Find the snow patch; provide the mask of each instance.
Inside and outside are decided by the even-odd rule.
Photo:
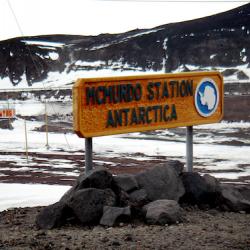
[[[57,42],[44,41],[26,40],[22,40],[20,41],[28,45],[38,45],[42,46],[55,47],[62,47],[66,44],[65,43]]]
[[[244,56],[242,59],[243,62],[245,62],[245,64],[240,65],[233,68],[237,70],[234,74],[227,76],[224,77],[224,83],[236,82],[236,81],[240,83],[247,82],[248,84],[249,80],[247,80],[239,80],[238,77],[237,73],[240,71],[241,71],[248,76],[248,77],[250,80],[250,71],[249,64],[247,61],[247,56]],[[173,73],[177,73],[181,72],[186,71],[186,69],[193,71],[197,70],[200,71],[215,71],[224,72],[225,70],[232,69],[232,68],[233,67],[209,67],[211,66],[206,67],[202,67],[202,68],[198,65],[194,65],[184,64],[186,65],[181,64],[177,69],[172,72]]]
[[[124,38],[120,39],[118,39],[110,43],[107,43],[96,46],[91,47],[89,50],[96,50],[108,47],[112,45],[122,43],[129,40],[129,39],[141,36],[152,33],[154,33],[163,29],[165,28],[157,28],[159,29],[155,29],[139,32],[136,34],[132,35],[128,35]]]
[[[212,59],[218,54],[212,54],[211,56],[210,54],[210,59]]]
[[[65,192],[69,190],[70,186],[49,185],[41,184],[12,184],[0,183],[0,212],[14,207],[27,207],[42,206],[46,206],[54,203],[58,201]]]
[[[58,53],[54,52],[50,52],[49,55],[50,59],[54,60],[58,60],[59,58],[59,57]]]
[[[106,62],[104,61],[99,61],[101,60],[97,61],[90,62],[86,61],[82,61],[78,60],[75,64],[76,66],[91,67],[97,67],[106,65]]]
[[[168,38],[166,37],[163,42],[163,49],[166,50],[167,50],[167,46]]]

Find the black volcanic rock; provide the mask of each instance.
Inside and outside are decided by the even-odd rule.
[[[168,200],[162,199],[164,200],[157,200],[149,203],[143,207],[143,208],[145,215],[146,222],[149,224],[153,224],[157,225],[157,224],[161,225],[172,224],[183,221],[183,213],[181,208],[178,203],[174,200]]]
[[[42,210],[38,215],[36,219],[36,224],[38,228],[43,229],[50,229],[62,226],[66,221],[67,219],[68,218],[72,216],[72,213],[70,209],[65,203],[61,202],[57,202],[57,203],[50,205],[42,209]]]
[[[178,201],[180,197],[182,197],[185,192],[183,184],[179,177],[179,173],[172,163],[169,166],[167,162],[166,164],[160,165],[149,170],[136,174],[135,177],[140,189],[145,190],[143,193],[137,194],[132,199],[136,197],[143,197],[138,200],[137,198],[138,202],[145,200],[153,201],[161,199],[165,199],[174,200]]]
[[[218,180],[212,176],[207,174],[203,176],[196,172],[183,172],[181,176],[185,189],[185,194],[181,197],[180,202],[180,203],[184,203],[188,204],[197,205],[201,207],[206,204],[210,207],[215,207],[218,205],[219,199],[221,192],[221,188]]]
[[[86,188],[88,189],[83,189],[76,192],[74,194],[71,198],[67,203],[67,204],[72,210],[75,215],[79,220],[83,224],[95,222],[99,221],[103,213],[103,210],[104,206],[114,206],[115,204],[116,199],[115,195],[111,189],[106,189]]]
[[[131,219],[131,211],[130,207],[116,207],[104,206],[103,211],[103,215],[100,221],[100,224],[106,226],[110,226],[110,227],[118,224],[119,222],[123,221],[127,221]]]
[[[249,64],[250,52],[250,4],[246,4],[238,8],[219,14],[195,20],[164,25],[151,29],[140,29],[120,34],[103,34],[96,36],[53,35],[16,38],[0,42],[0,78],[8,77],[13,85],[17,85],[22,79],[26,79],[29,86],[38,81],[41,81],[47,78],[49,72],[59,72],[63,71],[67,72],[83,70],[98,70],[107,68],[115,70],[129,70],[146,71],[150,70],[157,71],[163,70],[169,72],[176,70],[183,71],[189,71],[195,69],[203,70],[208,67],[214,68],[219,67],[227,67],[233,70],[240,79],[247,79],[243,72],[239,73],[236,66]]]

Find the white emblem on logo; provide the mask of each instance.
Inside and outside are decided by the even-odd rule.
[[[204,78],[198,85],[196,89],[195,96],[195,103],[196,109],[201,116],[206,117],[210,116],[216,111],[219,101],[219,94],[218,89],[216,84],[213,79],[208,78]]]

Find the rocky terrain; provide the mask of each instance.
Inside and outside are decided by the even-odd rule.
[[[250,249],[250,227],[249,216],[250,202],[242,197],[248,197],[249,189],[244,186],[240,189],[232,186],[222,186],[211,176],[201,177],[196,173],[181,173],[182,164],[172,160],[167,167],[159,166],[154,169],[135,175],[120,175],[113,178],[106,170],[102,169],[91,172],[87,176],[81,175],[71,190],[62,197],[59,203],[43,208],[39,207],[7,210],[0,213],[0,249],[6,249],[205,249]],[[123,219],[114,213],[105,216],[105,211],[100,221],[101,225],[96,225],[96,219],[101,217],[104,203],[111,203],[115,202],[111,189],[117,194],[123,190],[129,196],[125,200],[130,203],[129,207],[132,211],[136,208],[132,214]],[[147,213],[144,222],[139,214],[135,215],[146,202],[160,198],[159,202],[170,202],[166,198],[181,202],[183,208],[174,208],[167,212],[161,205],[152,211],[148,205],[156,202],[146,204]],[[101,190],[104,190],[105,202],[99,199],[94,202],[96,195],[100,195]],[[223,198],[217,205],[212,198],[218,195]],[[65,223],[65,214],[72,216],[72,211],[78,218],[69,218]],[[79,195],[88,195],[88,199],[84,201]],[[66,211],[65,205],[71,209]],[[147,181],[150,176],[152,181]],[[161,193],[157,191],[160,187]],[[155,183],[155,179],[160,180]],[[119,192],[117,186],[121,188]]]
[[[42,230],[37,228],[34,223],[37,214],[41,211],[40,207],[33,208],[13,209],[0,213],[0,249],[6,250],[37,249],[54,249],[58,250],[65,249],[138,249],[169,249],[173,250],[178,249],[190,249],[201,250],[205,249],[212,250],[216,249],[239,250],[248,250],[250,246],[250,214],[226,212],[220,212],[213,210],[202,211],[194,207],[186,209],[185,214],[185,222],[174,225],[167,225],[163,226],[155,225],[147,225],[137,222],[130,224],[122,223],[116,227],[105,227],[101,226],[91,227],[74,226],[69,224],[58,229],[48,230]]]

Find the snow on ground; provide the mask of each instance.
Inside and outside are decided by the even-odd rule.
[[[142,141],[140,133],[119,135],[93,138],[93,148],[95,156],[112,158],[115,157],[123,157],[141,160],[154,159],[151,157],[165,156],[185,161],[185,141],[157,140],[157,134],[155,139],[145,137]],[[250,146],[232,146],[208,143],[204,140],[200,143],[197,139],[194,143],[194,160],[196,169],[204,168],[216,177],[223,178],[227,178],[233,181],[242,176],[250,176],[250,159],[249,154],[250,150]],[[8,184],[0,183],[0,211],[12,207],[21,207],[28,206],[47,205],[57,201],[70,186],[16,184]],[[45,148],[46,138],[45,133],[33,131],[35,127],[43,125],[43,122],[31,121],[27,121],[28,137],[28,147],[29,153],[34,152],[48,154],[60,154],[64,150],[66,154],[80,154],[79,151],[84,149],[84,139],[79,138],[74,134],[49,133],[49,149]],[[14,130],[4,130],[0,129],[0,133],[4,135],[0,140],[0,152],[25,152],[24,120],[18,118],[13,124]],[[12,161],[12,167],[8,170],[24,172],[37,166],[44,174],[47,170],[44,163],[32,162],[35,158],[31,156],[27,164],[25,156],[6,154],[0,157],[1,160]],[[50,163],[55,172],[50,170],[50,174],[55,174],[67,177],[77,176],[80,171],[73,170],[74,164],[69,160],[59,157],[59,159],[51,159]],[[235,129],[239,127],[250,128],[250,123],[220,123],[222,124],[206,125],[195,127],[195,131],[199,132],[202,128],[222,131],[226,129]],[[61,171],[57,171],[58,168],[63,169],[68,169],[69,172]],[[162,132],[172,134],[171,130],[163,130]],[[239,167],[246,164],[244,171]],[[138,152],[144,154],[138,156]],[[15,169],[15,164],[19,167]],[[72,167],[72,172],[69,171]]]
[[[36,184],[12,184],[0,183],[0,212],[4,210],[9,209],[15,207],[23,207],[44,206],[49,205],[54,203],[58,201],[61,197],[71,186],[54,185]]]
[[[131,134],[97,137],[93,139],[93,145],[94,153],[97,155],[113,157],[123,155],[134,155],[139,152],[147,156],[159,156],[159,155],[171,157],[185,157],[185,141],[177,141],[168,137],[164,140],[157,140],[158,136],[156,134],[155,138],[145,136],[138,133],[131,133]],[[210,161],[213,167],[213,160],[215,159],[226,162],[230,161],[232,165],[250,164],[249,151],[250,153],[250,146],[242,146],[224,145],[216,144],[216,136],[211,140],[200,140],[198,136],[194,142],[194,157]],[[5,136],[0,139],[0,151],[5,152],[23,152],[25,147],[24,120],[18,118],[13,124],[15,130],[0,130]],[[75,134],[49,133],[49,152],[61,150],[68,152],[76,152],[84,149],[84,139],[80,138]],[[46,137],[45,133],[33,131],[35,128],[41,126],[44,122],[31,121],[27,121],[28,137],[28,146],[29,152],[49,153],[45,146],[46,141]],[[241,126],[246,128],[250,128],[250,123],[238,123],[234,124],[220,123],[222,124],[210,125],[206,125],[194,127],[194,133],[198,133],[202,127],[208,129],[217,129],[217,132],[222,131],[227,128],[232,129]],[[172,130],[163,130],[161,132],[167,132]],[[65,163],[62,158],[62,163],[65,164]],[[146,146],[141,146],[145,144],[146,142]],[[15,160],[18,161],[19,157]]]
[[[242,83],[247,82],[248,84],[250,77],[250,72],[249,63],[244,63],[246,64],[239,65],[233,68],[231,67],[208,67],[200,68],[200,66],[196,65],[191,65],[187,64],[185,65],[181,65],[172,73],[178,73],[184,71],[182,70],[186,70],[186,68],[192,71],[218,71],[222,73],[223,72],[227,70],[234,69],[235,71],[235,73],[231,75],[223,77],[224,81],[224,83],[237,82]],[[244,74],[245,73],[248,78],[248,79],[245,80],[239,79],[237,73],[239,73],[241,70]],[[216,55],[211,55],[210,58],[211,59]]]
[[[9,167],[0,167],[0,177],[6,176],[6,171],[14,171],[25,176],[26,172],[45,173],[53,175],[59,175],[66,180],[71,180],[79,175],[79,166],[72,160],[65,159],[65,155],[81,155],[85,147],[84,140],[72,133],[49,133],[49,149],[46,148],[46,133],[33,130],[44,125],[44,121],[34,121],[30,120],[26,121],[27,128],[28,148],[29,153],[28,164],[25,155],[25,146],[24,119],[18,118],[12,124],[14,128],[13,130],[0,129],[1,136],[0,139],[0,161],[5,161],[10,162]],[[227,178],[228,180],[235,181],[242,177],[250,176],[250,141],[247,134],[250,134],[250,123],[242,122],[237,122],[231,123],[223,122],[218,124],[212,124],[197,126],[194,127],[194,165],[197,171],[207,171],[214,176],[218,178]],[[150,133],[135,133],[93,138],[93,149],[96,160],[94,164],[101,165],[103,164],[114,165],[117,163],[111,161],[112,157],[132,159],[137,161],[154,160],[159,156],[171,159],[177,159],[185,162],[185,128],[179,128],[171,130],[161,130]],[[45,205],[57,201],[62,194],[69,186],[60,189],[56,186],[44,185],[12,184],[2,184],[0,186],[0,210],[15,206],[28,206]],[[31,99],[23,101],[19,100],[14,101],[17,115],[28,116],[43,115],[45,110],[44,104],[30,96]],[[72,105],[71,101],[67,100],[64,102],[55,102],[48,104],[47,108],[49,115],[57,114],[61,117],[72,112]],[[234,140],[241,142],[242,146],[231,144],[229,143]],[[47,155],[57,155],[58,157],[49,159]],[[40,158],[36,158],[32,153],[38,153]],[[46,195],[40,197],[41,192]],[[107,158],[107,160],[102,160],[102,158]],[[82,159],[80,164],[84,164]],[[242,137],[238,136],[241,132]],[[245,182],[249,182],[249,178]]]
[[[0,79],[0,91],[14,90],[28,88],[30,89],[35,88],[40,88],[44,89],[65,87],[66,86],[71,87],[74,82],[79,78],[88,78],[116,76],[138,75],[153,74],[157,74],[164,73],[164,69],[158,71],[148,70],[145,73],[140,67],[136,67],[123,63],[121,57],[121,61],[109,61],[107,66],[105,61],[92,61],[94,62],[76,61],[75,66],[94,68],[92,70],[88,69],[88,70],[81,69],[76,71],[72,70],[69,73],[67,68],[73,65],[66,65],[66,69],[62,72],[49,72],[47,78],[40,82],[36,82],[32,87],[28,87],[27,82],[25,75],[21,77],[22,79],[17,86],[13,86],[8,77]],[[232,75],[223,78],[225,83],[236,82],[249,82],[249,80],[239,80],[237,74],[240,71],[244,72],[250,79],[250,69],[248,63],[235,67],[236,72]],[[177,73],[181,72],[187,68],[192,71],[196,70],[217,71],[221,72],[233,68],[227,67],[220,67],[214,68],[210,67],[202,68],[202,69],[195,65],[181,65],[172,73]],[[104,67],[97,70],[96,69],[97,66]],[[51,54],[52,57],[56,55]]]
[[[133,71],[131,70],[129,65],[125,65],[130,69],[116,69],[116,67],[120,67],[121,63],[119,62],[112,62],[114,68],[113,70],[111,65],[109,69],[102,69],[96,70],[95,68],[92,70],[86,70],[70,71],[70,73],[67,72],[67,68],[62,72],[49,72],[49,73],[46,79],[40,82],[36,82],[32,87],[28,87],[27,81],[25,76],[20,77],[23,78],[17,86],[13,86],[8,77],[0,79],[0,91],[2,91],[30,88],[28,89],[37,88],[47,89],[50,88],[58,88],[63,87],[66,85],[72,88],[72,84],[79,78],[92,78],[99,77],[122,76],[140,75],[153,74],[162,73],[165,71],[160,71],[156,72],[152,70],[150,71],[144,72],[139,68],[137,69],[133,67]],[[77,62],[77,65],[85,65],[92,66],[96,64],[100,64],[100,61],[94,62],[86,62],[80,61],[82,62]]]

